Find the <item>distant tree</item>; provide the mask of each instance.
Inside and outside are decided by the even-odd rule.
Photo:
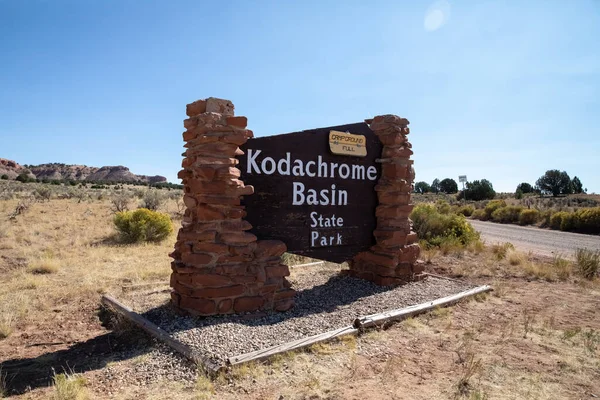
[[[569,175],[565,171],[553,170],[549,170],[536,181],[536,186],[544,193],[552,194],[555,197],[561,194],[568,194],[572,193],[572,186],[571,181]]]
[[[580,179],[576,176],[575,175],[571,182],[572,183],[572,187],[573,193],[578,194],[582,193],[584,192],[582,183],[581,183]]]
[[[440,191],[440,182],[438,178],[434,179],[431,185],[431,191],[434,193],[439,193]]]
[[[431,192],[431,186],[426,182],[422,181],[415,183],[415,187],[414,189],[415,193],[426,193]]]
[[[16,180],[23,183],[30,182],[31,180],[28,173],[24,172],[17,176]]]
[[[524,182],[520,184],[519,184],[516,189],[516,192],[519,191],[524,194],[529,193],[534,193],[534,188],[531,184]]]
[[[464,198],[468,200],[474,200],[476,201],[488,199],[493,199],[496,194],[493,188],[492,183],[485,179],[480,180],[482,181],[477,180],[472,182],[467,182],[465,190],[460,192],[458,198],[460,200]]]
[[[8,180],[9,178],[7,174],[3,174],[0,178],[0,179],[4,180]]]
[[[458,191],[458,186],[455,180],[454,180],[450,178],[447,178],[442,180],[439,184],[439,188],[441,192],[443,192],[447,194],[457,193]]]

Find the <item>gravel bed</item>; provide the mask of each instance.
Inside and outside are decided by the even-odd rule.
[[[436,278],[429,276],[425,280],[411,283],[392,289],[380,287],[372,283],[355,278],[339,275],[339,269],[320,269],[292,275],[290,280],[297,291],[296,306],[286,313],[270,312],[258,317],[233,316],[201,318],[177,315],[168,305],[153,308],[143,313],[145,317],[158,325],[174,337],[217,362],[222,363],[229,357],[238,355],[322,333],[349,325],[358,317],[414,305],[450,295],[472,288],[472,284]]]

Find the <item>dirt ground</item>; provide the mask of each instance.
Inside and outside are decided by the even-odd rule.
[[[424,252],[423,257],[429,272],[494,286],[494,292],[381,329],[365,332],[360,336],[278,357],[269,363],[246,365],[210,380],[200,372],[192,380],[159,374],[153,379],[135,379],[150,366],[161,369],[153,360],[157,345],[141,334],[111,332],[99,324],[98,305],[101,293],[122,293],[124,286],[148,282],[167,283],[169,272],[168,254],[175,236],[158,245],[121,246],[111,242],[110,205],[104,201],[76,202],[72,200],[53,200],[35,205],[15,221],[3,221],[16,205],[10,201],[0,202],[0,215],[4,224],[0,240],[0,363],[1,388],[11,398],[36,399],[50,398],[183,399],[447,399],[582,399],[600,397],[600,284],[578,278],[569,263],[496,247]],[[68,371],[74,387],[69,398],[58,384],[53,386],[55,374]],[[190,368],[184,361],[171,358],[185,367]]]

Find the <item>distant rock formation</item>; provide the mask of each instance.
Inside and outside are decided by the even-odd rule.
[[[11,160],[0,158],[0,175],[7,175],[9,179],[14,179],[23,172],[27,172],[31,178],[53,180],[65,180],[103,182],[133,182],[156,183],[167,182],[166,177],[160,176],[150,176],[133,174],[127,167],[121,166],[105,166],[100,168],[81,165],[69,165],[57,163],[42,164],[34,166],[27,166],[27,168]]]
[[[2,158],[0,158],[0,176],[6,175],[10,179],[14,179],[18,176],[24,172],[28,173],[30,177],[35,178],[31,171],[24,167],[14,161]]]

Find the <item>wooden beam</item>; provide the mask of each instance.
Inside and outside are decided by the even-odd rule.
[[[228,364],[232,366],[254,361],[258,361],[266,359],[274,355],[306,347],[317,343],[329,341],[335,338],[348,335],[358,335],[358,329],[356,329],[351,326],[348,326],[317,335],[278,345],[237,356],[231,357],[228,360]]]
[[[429,311],[438,307],[447,306],[467,297],[493,290],[489,285],[483,285],[457,294],[437,299],[433,301],[404,308],[357,318],[354,322],[353,326],[359,329],[363,329],[376,326],[380,326],[388,322],[394,321],[398,321]]]
[[[101,303],[108,308],[116,312],[140,328],[153,337],[164,343],[188,359],[199,365],[203,366],[206,372],[213,374],[225,367],[211,360],[196,353],[193,349],[186,345],[175,339],[165,331],[150,321],[140,315],[114,298],[108,295],[103,295],[101,299]]]
[[[294,268],[297,267],[302,267],[318,265],[325,263],[322,261],[317,261],[319,262],[314,262],[303,264],[289,266]]]

